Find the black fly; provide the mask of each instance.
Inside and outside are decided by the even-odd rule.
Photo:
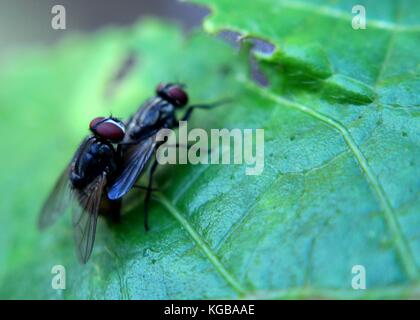
[[[146,101],[128,122],[126,134],[123,140],[119,145],[122,156],[122,162],[116,179],[110,186],[108,190],[108,195],[109,199],[116,200],[120,199],[133,187],[140,176],[144,171],[148,162],[159,146],[165,142],[156,141],[159,130],[166,128],[171,129],[179,126],[179,121],[176,116],[176,110],[185,107],[188,102],[188,96],[181,84],[159,84],[156,90],[156,96]],[[153,175],[158,163],[156,158],[149,168],[149,180],[144,205],[144,225],[146,230],[148,230],[148,224],[147,220],[148,210],[148,205],[152,189],[152,181]],[[188,107],[184,115],[180,120],[187,121],[191,115],[193,110],[197,108],[206,109],[210,109],[224,102],[219,102],[214,104],[192,105]]]
[[[125,127],[122,122],[114,118],[95,118],[90,124],[91,135],[84,139],[74,155],[70,163],[62,173],[42,208],[38,223],[39,229],[44,229],[56,221],[58,217],[71,207],[73,220],[74,234],[79,261],[86,263],[92,252],[96,231],[96,224],[98,215],[112,215],[112,218],[118,218],[121,204],[121,200],[110,200],[107,195],[106,188],[112,181],[120,160],[120,156],[115,150],[113,144],[123,140],[125,133]]]
[[[114,118],[96,118],[92,120],[89,127],[92,134],[84,139],[74,155],[70,163],[62,173],[44,204],[39,217],[38,225],[41,230],[53,224],[70,206],[72,213],[74,234],[79,261],[83,263],[87,262],[92,252],[95,239],[97,218],[100,214],[118,220],[120,216],[121,202],[122,197],[133,187],[144,188],[135,184],[158,147],[166,141],[156,141],[159,130],[166,128],[170,129],[178,127],[179,123],[175,113],[179,109],[186,106],[188,102],[188,95],[180,84],[160,84],[156,90],[156,96],[145,102],[126,124]],[[147,217],[148,205],[152,189],[152,178],[158,163],[156,159],[149,168],[149,178],[145,201],[145,227],[148,231]],[[209,109],[224,102],[211,104],[193,105],[188,107],[181,121],[187,121],[195,108]],[[116,151],[113,144],[119,144]]]

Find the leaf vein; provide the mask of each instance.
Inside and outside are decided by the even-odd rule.
[[[226,268],[221,262],[218,257],[214,254],[210,248],[184,216],[178,210],[163,194],[159,193],[158,199],[182,226],[187,232],[202,251],[206,257],[213,265],[216,270],[231,287],[238,293],[242,295],[247,291],[245,289]]]
[[[376,195],[383,212],[385,221],[391,234],[403,267],[408,277],[413,281],[418,278],[418,272],[414,257],[406,240],[402,232],[395,213],[391,205],[390,201],[378,179],[370,167],[367,160],[346,127],[338,121],[330,117],[299,103],[290,100],[272,93],[267,90],[262,89],[242,79],[238,79],[248,87],[270,100],[282,105],[299,110],[304,113],[309,115],[316,119],[325,123],[340,133],[359,165],[363,172],[367,182]]]

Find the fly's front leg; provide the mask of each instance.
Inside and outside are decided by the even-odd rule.
[[[149,170],[149,179],[146,193],[144,205],[144,226],[146,231],[150,230],[149,229],[148,222],[148,208],[150,200],[150,196],[152,191],[153,175],[157,167],[158,163],[157,159],[155,159]]]
[[[193,105],[189,106],[183,117],[179,120],[182,121],[187,121],[190,117],[194,109],[211,109],[224,104],[231,102],[231,100],[229,99],[225,99],[209,104],[203,104]]]
[[[116,152],[118,161],[119,161],[119,164],[121,164],[123,157],[125,149],[124,151],[124,145],[123,143],[119,143],[117,146]]]
[[[167,144],[166,147],[171,148],[186,148],[188,152],[189,150],[192,146],[194,146],[195,145],[187,144],[188,145],[182,144],[177,143],[175,144]],[[212,149],[202,148],[202,150],[207,152],[210,153],[211,153]]]
[[[131,138],[131,141],[122,142],[118,143],[118,147],[129,146],[136,145],[145,140],[151,137],[157,133],[158,131],[158,129],[154,128],[143,128],[138,134],[134,135],[135,136]]]
[[[140,190],[148,190],[148,187],[146,186],[139,185],[135,185],[132,187]],[[156,192],[160,190],[156,188],[151,188],[152,193],[153,192]]]
[[[112,201],[111,206],[112,217],[115,222],[120,222],[121,216],[121,210],[122,202],[120,199],[116,201]]]
[[[152,188],[153,180],[153,175],[157,167],[158,163],[158,159],[156,158],[152,164],[149,170],[149,177],[144,204],[144,226],[146,231],[150,230],[149,229],[148,222],[148,210],[150,199],[151,193],[157,190]],[[159,146],[167,142],[167,137],[165,137],[165,139],[161,142],[157,144],[155,151],[157,150]]]
[[[108,200],[107,198],[106,204],[105,202],[104,207],[101,208],[100,213],[101,214],[105,215],[110,219],[112,223],[119,223],[121,218],[121,207],[122,203],[121,199],[115,200]]]

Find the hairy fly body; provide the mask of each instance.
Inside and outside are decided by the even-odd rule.
[[[121,166],[119,167],[117,177],[108,189],[108,195],[109,199],[116,200],[121,199],[130,189],[134,187],[136,182],[145,170],[149,161],[155,153],[158,147],[166,141],[157,141],[157,136],[160,129],[170,129],[178,127],[180,121],[187,121],[190,117],[194,109],[198,108],[205,109],[209,109],[221,104],[221,102],[213,104],[193,105],[189,106],[183,116],[177,120],[176,111],[184,107],[188,104],[188,95],[181,84],[159,84],[156,90],[156,96],[146,101],[139,109],[129,120],[126,125],[127,130],[123,140],[120,142],[118,147],[122,156]],[[156,158],[149,167],[149,177],[146,195],[144,205],[144,225],[146,230],[148,230],[148,224],[147,220],[148,210],[148,205],[152,189],[152,183],[153,175],[158,163]]]
[[[70,207],[72,212],[74,234],[79,261],[83,263],[87,262],[92,252],[96,231],[96,223],[99,214],[115,217],[119,217],[121,200],[112,200],[108,198],[106,188],[112,182],[120,161],[120,156],[115,150],[113,144],[121,141],[125,134],[125,126],[121,121],[112,118],[97,118],[91,121],[90,126],[91,135],[84,139],[74,155],[69,165],[65,168],[43,206],[38,222],[39,229],[44,229],[50,225]]]

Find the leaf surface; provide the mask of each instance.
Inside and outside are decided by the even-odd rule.
[[[2,157],[0,187],[2,194],[0,258],[0,296],[10,298],[114,298],[131,299],[174,298],[345,298],[418,297],[419,231],[420,143],[418,82],[419,78],[419,26],[415,1],[385,1],[380,5],[365,1],[368,18],[367,30],[352,30],[350,1],[342,1],[333,6],[328,2],[242,1],[240,6],[229,0],[193,1],[209,5],[213,13],[205,22],[206,29],[213,33],[227,29],[270,42],[276,49],[272,56],[259,54],[258,59],[270,85],[264,89],[250,80],[246,58],[217,40],[201,34],[183,37],[175,27],[147,21],[130,29],[108,30],[91,37],[74,37],[48,52],[24,54],[4,64],[0,76],[0,102],[2,113],[0,133],[11,138],[4,140],[4,150],[11,150],[12,156]],[[245,165],[179,165],[159,169],[157,183],[161,189],[151,206],[150,232],[145,233],[142,226],[142,192],[133,192],[127,202],[122,223],[116,226],[100,221],[95,249],[89,265],[79,266],[75,258],[69,219],[65,219],[42,235],[35,230],[37,212],[59,173],[84,135],[90,118],[110,113],[125,118],[151,95],[157,82],[174,80],[186,83],[193,102],[213,101],[230,94],[235,97],[234,103],[211,112],[197,111],[191,125],[207,128],[261,128],[265,130],[265,166],[261,176],[246,176]],[[67,290],[58,292],[51,288],[51,266],[63,264],[67,272]],[[366,268],[367,290],[352,290],[353,265],[362,265]],[[136,61],[127,75],[118,72],[127,61]],[[394,16],[394,3],[400,3],[398,17]]]

